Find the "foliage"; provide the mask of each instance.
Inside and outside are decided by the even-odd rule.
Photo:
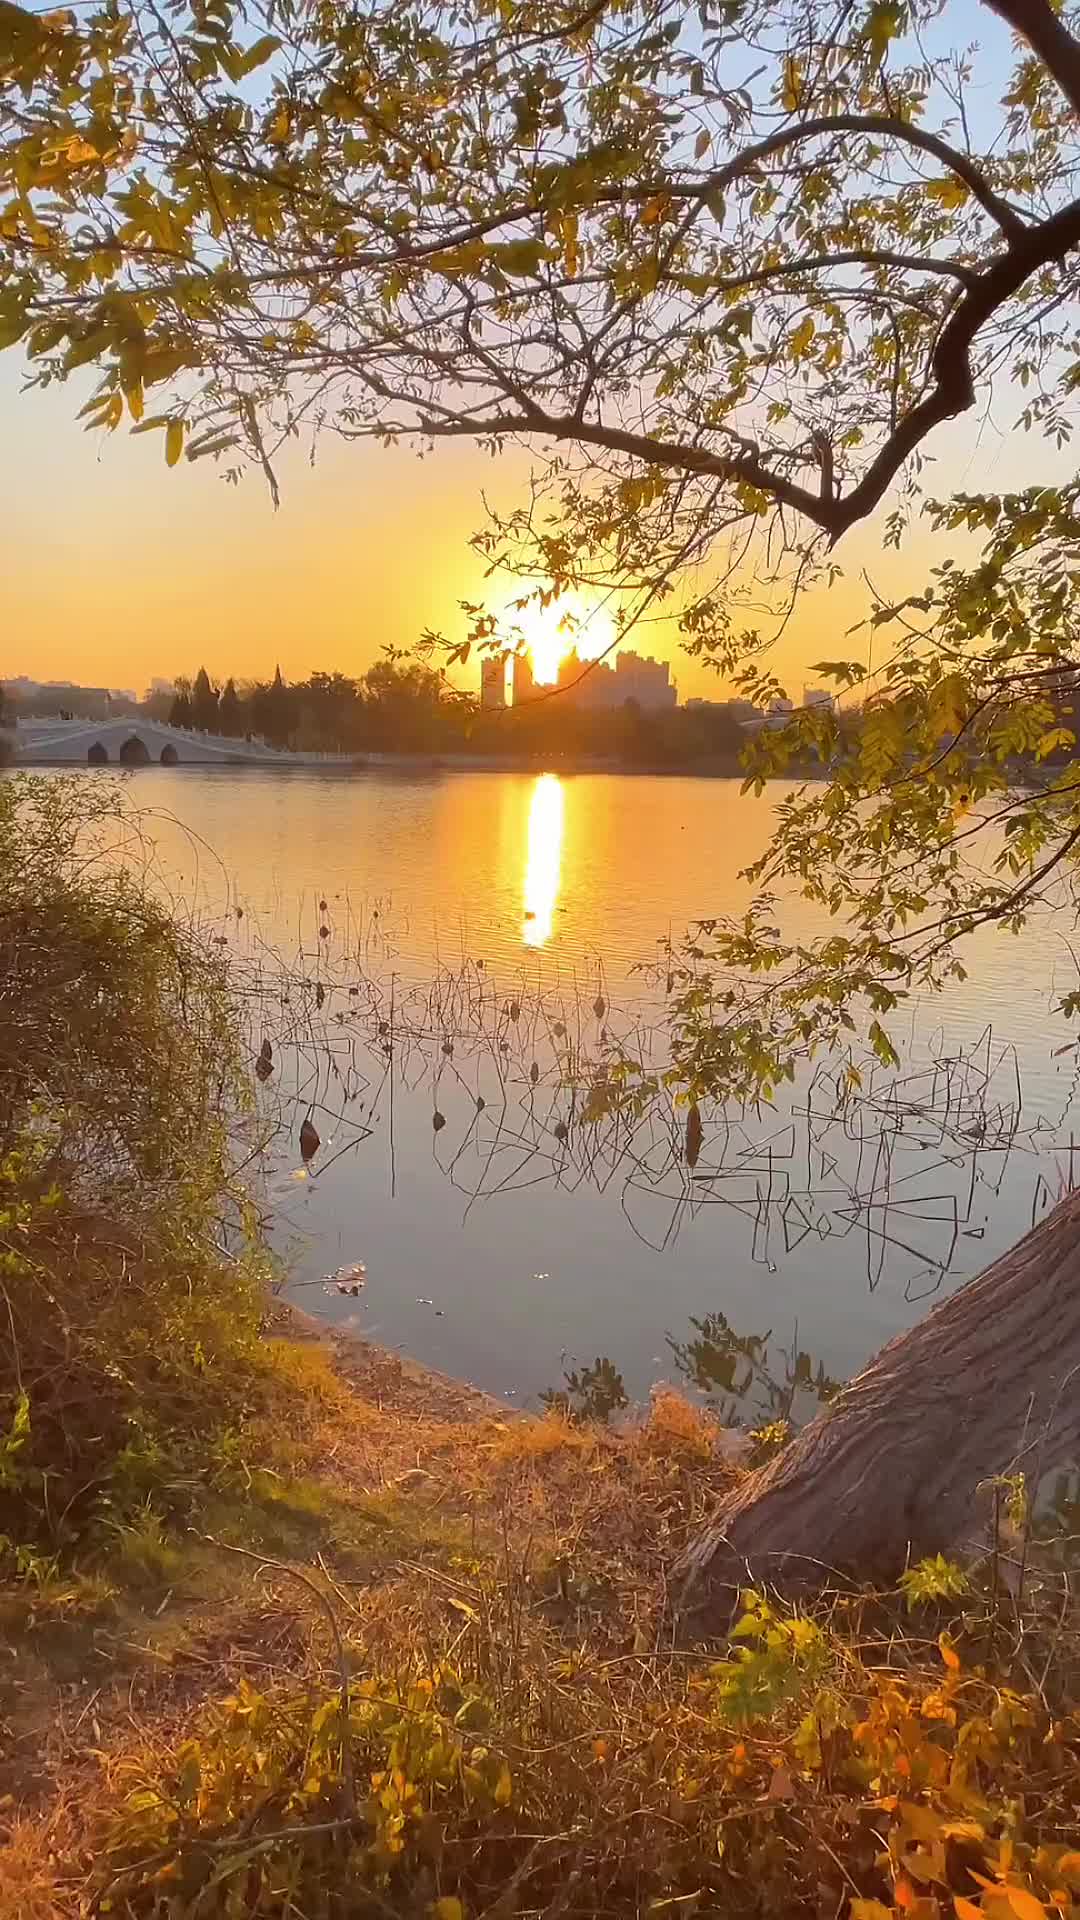
[[[314,415],[348,435],[575,441],[596,464],[595,484],[574,491],[570,524],[540,531],[558,576],[574,566],[574,538],[626,568],[654,540],[654,579],[780,501],[835,537],[872,508],[926,434],[973,399],[999,349],[1036,384],[1035,418],[1061,432],[1061,411],[1036,383],[1071,334],[1051,319],[1080,222],[1070,191],[1076,43],[1043,0],[1000,0],[997,9],[1022,37],[1001,101],[954,135],[957,100],[980,84],[977,54],[923,56],[921,5],[862,6],[832,30],[818,5],[687,10],[678,0],[572,8],[425,2],[407,13],[184,3],[164,22],[151,6],[39,17],[10,4],[4,12],[4,341],[24,343],[45,382],[96,363],[104,381],[85,411],[92,425],[160,433],[165,464],[242,452],[269,473],[280,440]]]
[[[232,1176],[231,1128],[242,1119],[246,1095],[239,1040],[222,965],[194,928],[175,920],[119,857],[136,829],[117,788],[22,776],[0,786],[0,1307],[6,1334],[0,1349],[0,1525],[17,1545],[68,1546],[110,1500],[123,1504],[134,1461],[141,1457],[182,1498],[181,1456],[203,1454],[213,1429],[240,1420],[259,1392],[256,1348],[261,1276],[253,1254],[225,1261],[219,1239],[226,1221],[242,1251],[245,1201]]]
[[[901,1576],[899,1584],[910,1610],[917,1606],[937,1601],[962,1598],[971,1591],[970,1575],[961,1566],[939,1553],[932,1557],[925,1558],[907,1569]]]
[[[540,687],[539,697],[507,709],[485,709],[450,685],[444,671],[435,671],[419,659],[390,650],[359,679],[334,671],[313,671],[302,681],[287,683],[278,670],[272,682],[253,681],[239,689],[230,678],[219,693],[202,667],[195,683],[178,676],[175,694],[159,716],[180,727],[201,727],[231,738],[254,732],[277,746],[309,751],[439,753],[505,757],[592,755],[635,767],[701,763],[730,774],[738,773],[746,736],[730,703],[719,702],[696,708],[643,710],[633,701],[598,710],[549,697],[552,690]],[[194,694],[201,678],[207,683],[200,700]],[[149,705],[157,706],[161,696],[151,695]]]
[[[630,1404],[622,1375],[607,1356],[598,1356],[593,1364],[564,1370],[564,1387],[547,1390],[540,1396],[542,1404],[569,1420],[587,1420],[604,1424]]]
[[[770,1417],[757,1432],[767,1451],[776,1448],[787,1429],[799,1396],[806,1395],[815,1408],[826,1404],[838,1393],[840,1384],[825,1373],[824,1366],[803,1349],[777,1350],[771,1329],[762,1335],[736,1333],[722,1312],[717,1311],[702,1318],[690,1317],[694,1337],[684,1342],[667,1339],[678,1372],[698,1391],[720,1397],[720,1404],[732,1424],[739,1424],[735,1404],[751,1396]],[[783,1364],[782,1375],[776,1366],[779,1359]]]
[[[709,1670],[706,1685],[710,1700],[723,1718],[737,1727],[771,1715],[788,1699],[799,1696],[822,1671],[827,1652],[821,1632],[812,1620],[795,1615],[779,1617],[763,1593],[751,1590],[742,1595],[743,1613],[732,1633],[733,1647],[731,1656]]]
[[[539,1623],[513,1573],[478,1564],[426,1621],[422,1653],[405,1621],[374,1657],[361,1623],[344,1623],[347,1675],[322,1690],[242,1682],[185,1729],[168,1758],[128,1756],[114,1771],[114,1792],[95,1843],[110,1911],[131,1918],[167,1910],[174,1920],[232,1914],[423,1914],[539,1911],[570,1887],[576,1912],[722,1911],[748,1916],[826,1910],[865,1920],[958,1913],[959,1920],[1041,1920],[1073,1914],[1080,1899],[1080,1857],[1074,1849],[1080,1732],[1075,1712],[1013,1686],[1001,1661],[991,1675],[966,1668],[952,1646],[906,1642],[891,1618],[875,1629],[867,1604],[834,1601],[815,1619],[788,1614],[750,1593],[723,1660],[711,1663],[656,1653],[630,1664],[562,1643]]]
[[[239,1049],[232,1021],[224,967],[193,927],[177,922],[138,880],[133,864],[138,830],[114,785],[16,776],[0,785],[0,1146],[7,1155],[32,1126],[40,1195],[57,1176],[74,1198],[88,1205],[124,1210],[126,1218],[160,1217],[184,1190],[206,1204],[227,1180],[228,1124],[242,1095]],[[128,862],[113,856],[126,834]]]

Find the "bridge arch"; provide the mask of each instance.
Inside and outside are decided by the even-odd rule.
[[[150,755],[145,743],[139,735],[133,733],[124,741],[119,750],[118,758],[121,764],[128,766],[144,766],[150,763]]]
[[[92,743],[87,752],[87,762],[91,765],[101,765],[108,764],[110,757],[107,749],[99,739]]]
[[[170,767],[178,764],[178,756],[177,749],[171,742],[167,742],[162,749],[159,757],[161,765]]]

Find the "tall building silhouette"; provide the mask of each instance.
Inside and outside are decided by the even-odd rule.
[[[533,670],[530,655],[518,652],[513,656],[512,675],[513,703],[516,706],[535,697],[536,691]]]
[[[505,654],[482,656],[480,676],[481,704],[482,708],[499,709],[506,707]]]

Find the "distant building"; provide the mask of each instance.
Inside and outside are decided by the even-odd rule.
[[[591,664],[581,659],[575,647],[559,663],[557,682],[558,690],[566,695],[567,703],[577,708],[590,710],[609,709],[618,703],[614,692],[615,674],[603,661]]]
[[[480,675],[480,689],[481,707],[488,709],[501,709],[506,707],[506,673],[505,654],[482,656]]]
[[[642,656],[633,651],[617,653],[615,663],[616,703],[620,705],[632,699],[643,709],[674,708],[677,703],[677,690],[670,678],[670,667],[668,662]]]
[[[613,667],[603,660],[592,662],[584,661],[573,648],[559,664],[557,685],[573,706],[590,710],[615,710],[632,701],[643,710],[673,708],[677,702],[677,690],[671,682],[669,664],[631,652],[616,654]]]
[[[803,708],[823,707],[832,710],[835,705],[835,700],[833,695],[825,689],[815,688],[804,688],[803,697]]]
[[[534,698],[536,693],[535,683],[531,660],[528,653],[514,653],[512,664],[512,697],[514,707]]]

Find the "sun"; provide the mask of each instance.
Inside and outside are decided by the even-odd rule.
[[[513,615],[514,623],[523,636],[530,656],[535,680],[538,684],[555,684],[560,663],[574,649],[582,659],[597,659],[611,647],[615,638],[615,625],[611,613],[600,602],[590,606],[574,595],[564,595],[544,606],[539,599],[531,599],[525,608],[516,607]]]

